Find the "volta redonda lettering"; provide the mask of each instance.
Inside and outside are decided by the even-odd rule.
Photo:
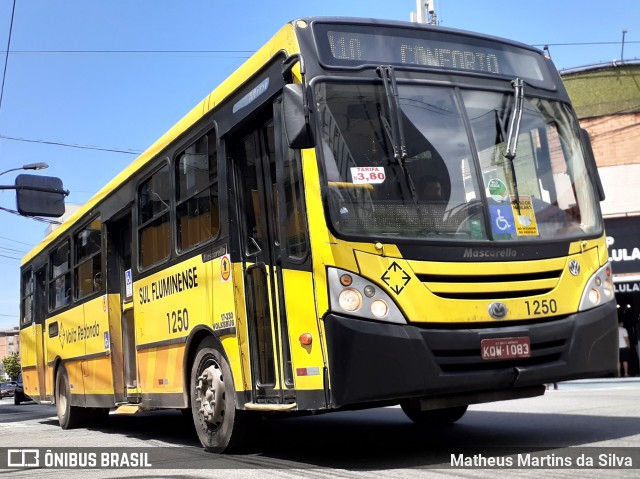
[[[59,337],[62,349],[65,344],[71,344],[100,336],[100,327],[98,323],[94,321],[93,325],[82,325],[74,327],[66,328],[62,322],[60,325],[60,330]]]
[[[176,273],[152,282],[150,286],[146,285],[140,288],[139,293],[139,301],[141,305],[187,290],[198,287],[197,267],[195,266],[184,271]]]

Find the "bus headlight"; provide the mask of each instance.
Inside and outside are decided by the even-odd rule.
[[[594,288],[593,288],[589,290],[589,301],[594,305],[598,305],[600,302],[600,294],[598,290]]]
[[[358,291],[353,289],[345,289],[340,293],[339,298],[339,303],[342,309],[349,312],[353,312],[359,310],[361,306],[362,302],[362,297]]]
[[[375,299],[371,304],[371,311],[374,317],[379,318],[384,318],[388,315],[389,308],[387,304],[384,300],[380,299]]]
[[[607,263],[606,265],[597,270],[587,283],[584,290],[580,304],[579,311],[587,310],[595,307],[614,299],[614,289],[610,263]]]
[[[603,289],[605,296],[609,298],[613,298],[614,296],[614,289],[613,280],[611,279],[607,279],[603,284]]]
[[[354,317],[401,324],[406,324],[406,320],[396,304],[381,287],[362,277],[353,273],[335,268],[328,268],[327,273],[331,311],[338,314],[347,314]]]

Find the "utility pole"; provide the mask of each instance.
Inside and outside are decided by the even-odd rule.
[[[435,12],[435,0],[416,0],[416,12],[412,12],[410,18],[412,22],[434,25],[437,25],[437,15]]]
[[[628,31],[627,29],[623,29],[622,32],[622,37],[621,56],[621,63],[624,63],[624,52],[625,36]]]

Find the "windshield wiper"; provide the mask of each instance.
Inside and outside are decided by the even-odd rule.
[[[410,191],[413,201],[417,206],[418,200],[414,184],[405,167],[405,161],[407,157],[407,150],[405,141],[404,132],[401,122],[401,118],[398,92],[395,74],[393,66],[387,66],[381,65],[376,69],[383,82],[389,113],[389,120],[379,112],[383,127],[393,146],[394,156],[401,170]]]
[[[509,124],[506,149],[504,153],[504,157],[509,160],[518,212],[520,215],[520,200],[518,188],[517,177],[513,160],[516,158],[518,140],[524,106],[524,80],[517,78],[511,82],[514,89],[514,105]]]
[[[403,163],[407,156],[404,136],[399,113],[400,109],[399,104],[399,98],[394,70],[392,66],[379,66],[377,70],[383,82],[384,87],[389,110],[391,124],[390,126],[386,118],[382,117],[383,124],[387,135],[389,135],[393,145],[394,153],[395,158]]]
[[[519,133],[524,106],[524,81],[517,77],[512,83],[514,90],[514,106],[509,125],[506,151],[505,151],[504,155],[507,159],[512,160],[516,157],[516,153]]]

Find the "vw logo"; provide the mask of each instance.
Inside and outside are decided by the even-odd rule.
[[[490,304],[488,310],[489,314],[496,319],[502,319],[507,316],[508,308],[502,303],[496,302]]]
[[[579,275],[580,271],[580,265],[578,261],[576,260],[571,260],[569,263],[568,268],[570,273],[574,276],[575,276]]]

